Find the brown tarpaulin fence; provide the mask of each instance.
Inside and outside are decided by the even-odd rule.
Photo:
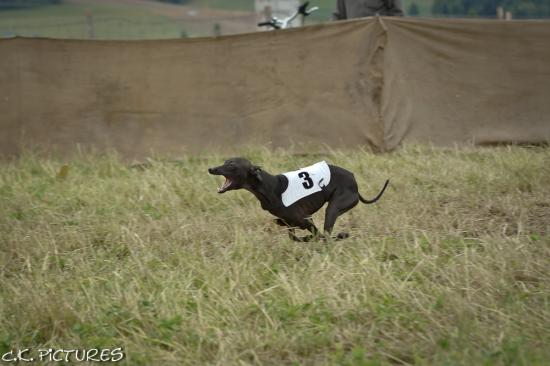
[[[295,29],[213,38],[149,41],[83,41],[17,38],[0,40],[0,156],[18,155],[22,148],[40,146],[70,152],[77,147],[114,148],[127,157],[142,157],[153,151],[171,155],[210,149],[231,149],[246,144],[264,144],[310,151],[325,145],[334,148],[368,145],[380,151],[392,150],[404,142],[426,142],[442,145],[469,143],[542,143],[550,140],[550,21],[451,20],[386,18],[370,18],[358,20],[328,23]]]

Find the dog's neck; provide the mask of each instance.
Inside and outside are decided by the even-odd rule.
[[[253,194],[260,201],[262,208],[266,209],[273,208],[277,206],[281,203],[281,194],[286,187],[283,187],[284,182],[281,181],[281,177],[285,177],[280,175],[276,176],[272,175],[267,172],[263,170],[260,173],[262,179],[253,185],[245,188]]]

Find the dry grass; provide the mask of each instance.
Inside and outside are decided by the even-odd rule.
[[[70,161],[68,172],[59,174],[64,161],[29,154],[12,162],[0,163],[0,353],[15,348],[63,348],[124,347],[128,364],[137,365],[375,365],[394,364],[443,365],[541,365],[550,362],[550,275],[550,150],[546,148],[440,149],[426,147],[409,147],[393,154],[379,155],[357,150],[308,157],[251,148],[241,152],[271,172],[286,171],[324,159],[354,171],[363,195],[374,196],[386,178],[391,178],[391,185],[378,205],[361,205],[338,220],[336,229],[351,231],[352,238],[340,242],[303,244],[291,242],[249,192],[215,193],[221,179],[207,174],[206,169],[224,160],[222,155],[189,156],[180,161],[151,160],[145,169],[130,168],[115,156],[84,155]],[[322,214],[314,218],[321,227]]]

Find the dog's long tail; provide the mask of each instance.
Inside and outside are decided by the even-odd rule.
[[[387,179],[382,189],[375,198],[374,198],[370,200],[364,199],[359,193],[359,198],[362,203],[369,204],[376,203],[374,202],[378,201],[383,194],[389,183],[389,179],[388,181]]]

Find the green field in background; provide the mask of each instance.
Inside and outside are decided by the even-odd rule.
[[[89,38],[89,29],[86,17],[87,14],[93,14],[95,38],[100,39],[140,39],[179,38],[185,30],[184,23],[155,14],[140,7],[135,7],[119,4],[96,3],[91,5],[68,4],[44,6],[31,9],[4,11],[0,12],[0,37],[17,35],[30,37],[35,36],[55,38],[77,38],[84,39]]]

